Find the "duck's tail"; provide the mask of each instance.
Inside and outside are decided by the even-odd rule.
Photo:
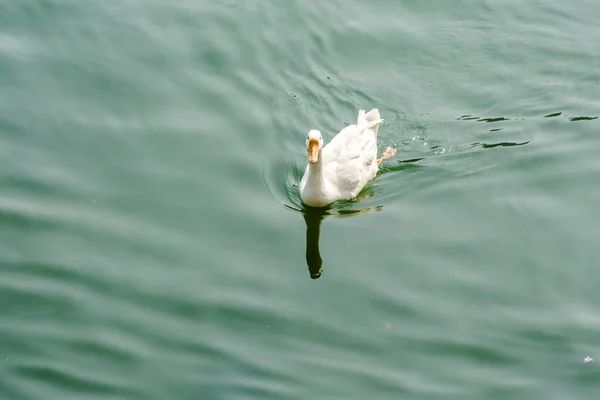
[[[384,120],[380,118],[380,114],[377,108],[374,108],[367,113],[366,114],[364,109],[359,110],[357,121],[357,126],[366,129],[371,129],[374,133],[377,137],[378,128],[380,123]]]

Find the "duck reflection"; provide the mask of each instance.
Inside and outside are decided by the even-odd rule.
[[[319,243],[321,224],[327,213],[326,209],[311,208],[309,209],[305,209],[303,213],[306,224],[306,260],[311,279],[318,279],[322,274],[322,259],[320,254]]]
[[[377,205],[376,207],[369,207],[361,209],[347,209],[335,210],[327,208],[313,208],[305,207],[302,211],[306,225],[306,261],[311,279],[318,279],[323,274],[322,261],[319,244],[320,242],[320,232],[322,223],[326,216],[342,216],[359,215],[375,211],[380,211],[382,207]]]

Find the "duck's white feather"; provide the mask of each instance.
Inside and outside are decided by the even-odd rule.
[[[378,109],[373,109],[367,113],[363,110],[359,111],[356,124],[350,125],[341,130],[320,152],[318,162],[314,164],[308,164],[300,184],[300,193],[302,201],[309,206],[322,207],[338,200],[354,198],[362,189],[376,174],[378,169],[377,158],[377,134],[378,126],[382,122]]]

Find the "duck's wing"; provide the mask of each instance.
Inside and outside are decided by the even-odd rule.
[[[340,193],[343,197],[355,195],[357,190],[362,189],[359,186],[364,184],[366,175],[370,173],[377,154],[377,145],[374,132],[368,129],[361,130],[354,124],[343,129],[330,144],[331,146],[327,155],[328,161],[325,168],[325,177],[331,184],[336,186]]]

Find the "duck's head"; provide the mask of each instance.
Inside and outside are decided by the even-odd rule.
[[[309,130],[307,137],[307,147],[308,153],[309,163],[314,164],[318,162],[319,158],[319,154],[323,146],[323,140],[320,131],[316,130]]]

